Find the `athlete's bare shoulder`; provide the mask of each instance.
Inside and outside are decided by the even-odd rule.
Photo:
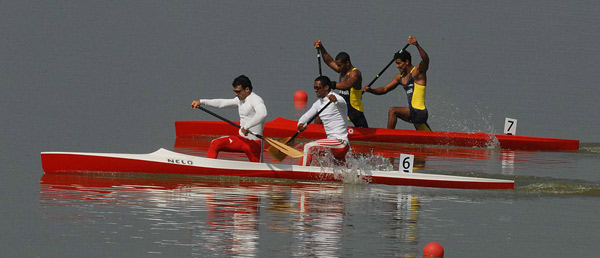
[[[352,87],[356,89],[360,90],[362,86],[362,74],[359,69],[355,68],[351,70],[349,76],[350,77],[348,81],[351,81],[352,83]]]

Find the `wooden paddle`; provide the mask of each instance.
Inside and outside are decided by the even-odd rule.
[[[264,137],[262,135],[254,133],[249,131],[249,133],[255,136],[260,139],[264,140],[271,145],[271,147],[275,148],[286,155],[296,158],[303,157],[303,153],[293,148],[275,140],[270,138]],[[197,106],[197,108],[202,110],[208,113],[209,114],[214,116],[236,127],[241,129],[240,125],[236,124],[229,120],[205,108],[201,106]]]
[[[271,145],[267,150],[268,153],[274,158],[279,161],[281,161],[287,156],[288,156],[295,157],[282,151],[280,151],[280,148],[276,148],[275,145]],[[290,137],[286,137],[278,140],[279,143],[288,146],[287,144],[291,143],[300,133],[300,131],[297,131],[294,135]],[[307,125],[311,123],[324,109],[332,103],[332,101],[330,101],[318,111],[317,114],[312,117],[306,124]]]
[[[387,69],[395,60],[395,58],[393,58],[383,69],[383,70],[379,72],[376,76],[368,85],[370,87]],[[400,53],[404,51],[405,51],[405,49],[411,44],[406,44],[401,50],[396,53]]]

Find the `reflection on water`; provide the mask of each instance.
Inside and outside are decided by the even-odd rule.
[[[504,151],[500,153],[500,158],[502,166],[502,174],[507,175],[512,175],[514,172],[514,167],[515,155],[514,151]]]
[[[322,189],[317,193],[313,193],[309,191],[293,191],[291,192],[286,189],[281,189],[267,193],[269,201],[269,218],[268,229],[283,234],[290,234],[293,240],[288,244],[294,256],[298,256],[337,257],[341,248],[341,239],[342,235],[344,210],[342,197],[342,188],[335,188]]]
[[[222,253],[245,256],[256,254],[258,250],[258,205],[260,202],[259,196],[252,194],[220,193],[219,192],[204,192],[204,212],[206,212],[208,220],[205,222],[204,228],[200,227],[193,232],[193,238],[195,242],[202,243],[202,249],[210,250]]]
[[[521,185],[513,191],[493,191],[461,190],[369,185],[365,184],[311,183],[288,180],[248,179],[232,177],[180,176],[148,174],[92,173],[86,174],[42,175],[40,187],[40,208],[47,226],[61,232],[53,241],[100,247],[126,245],[137,257],[155,255],[181,257],[225,256],[242,257],[269,256],[324,256],[328,257],[369,256],[376,250],[380,256],[419,257],[423,246],[428,242],[460,236],[467,241],[480,241],[467,234],[492,227],[499,234],[495,241],[511,245],[512,231],[505,228],[515,224],[513,203],[521,203],[521,209],[526,209],[530,199],[548,196],[600,196],[600,186],[583,182],[521,176],[517,177]],[[473,217],[475,224],[464,224],[462,217],[476,209],[480,212],[490,208],[489,214]],[[124,256],[123,250],[117,249],[119,256]],[[61,253],[50,253],[50,257]]]
[[[87,174],[43,175],[41,179],[40,203],[45,219],[50,221],[83,223],[85,227],[98,230],[97,240],[106,243],[119,243],[122,238],[149,241],[154,244],[145,249],[148,254],[162,254],[173,248],[181,248],[190,252],[192,256],[219,255],[253,257],[277,245],[291,256],[341,257],[343,248],[343,238],[353,226],[352,218],[348,220],[348,207],[356,197],[355,193],[348,194],[347,190],[357,190],[342,184],[318,184],[289,181],[262,180],[258,181],[231,178],[95,173]],[[418,242],[419,196],[410,194],[382,193],[383,199],[392,205],[377,209],[382,215],[380,222],[374,220],[371,224],[384,223],[384,237],[415,246]],[[416,253],[406,253],[399,245],[389,252],[400,253],[414,258]],[[75,233],[70,237],[80,237]]]

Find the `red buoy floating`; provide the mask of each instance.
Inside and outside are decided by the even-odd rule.
[[[307,103],[307,99],[308,97],[306,92],[302,90],[299,90],[294,93],[293,101],[294,99],[295,108],[298,109],[304,109]]]
[[[443,258],[444,256],[444,250],[441,244],[440,244],[436,242],[430,242],[424,247],[423,252],[423,258],[434,258],[432,257],[439,258]]]

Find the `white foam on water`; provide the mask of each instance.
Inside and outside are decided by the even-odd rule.
[[[332,168],[334,173],[334,177],[346,183],[352,183],[356,184],[369,182],[369,171],[375,170],[386,171],[390,171],[394,169],[389,159],[382,156],[373,154],[372,152],[367,154],[347,153],[345,163],[341,163],[335,159],[329,149],[321,149],[315,153],[315,156],[310,164],[322,167],[322,169],[327,168]]]
[[[558,182],[544,182],[540,183],[535,183],[519,188],[520,191],[530,193],[543,195],[542,194],[550,195],[548,194],[559,195],[568,195],[591,196],[600,196],[600,189],[599,185],[595,184],[585,184]]]
[[[580,152],[595,154],[600,154],[600,143],[582,143],[580,146]]]
[[[488,149],[500,149],[500,143],[498,139],[493,135],[491,135],[490,140],[487,142],[486,147]]]

